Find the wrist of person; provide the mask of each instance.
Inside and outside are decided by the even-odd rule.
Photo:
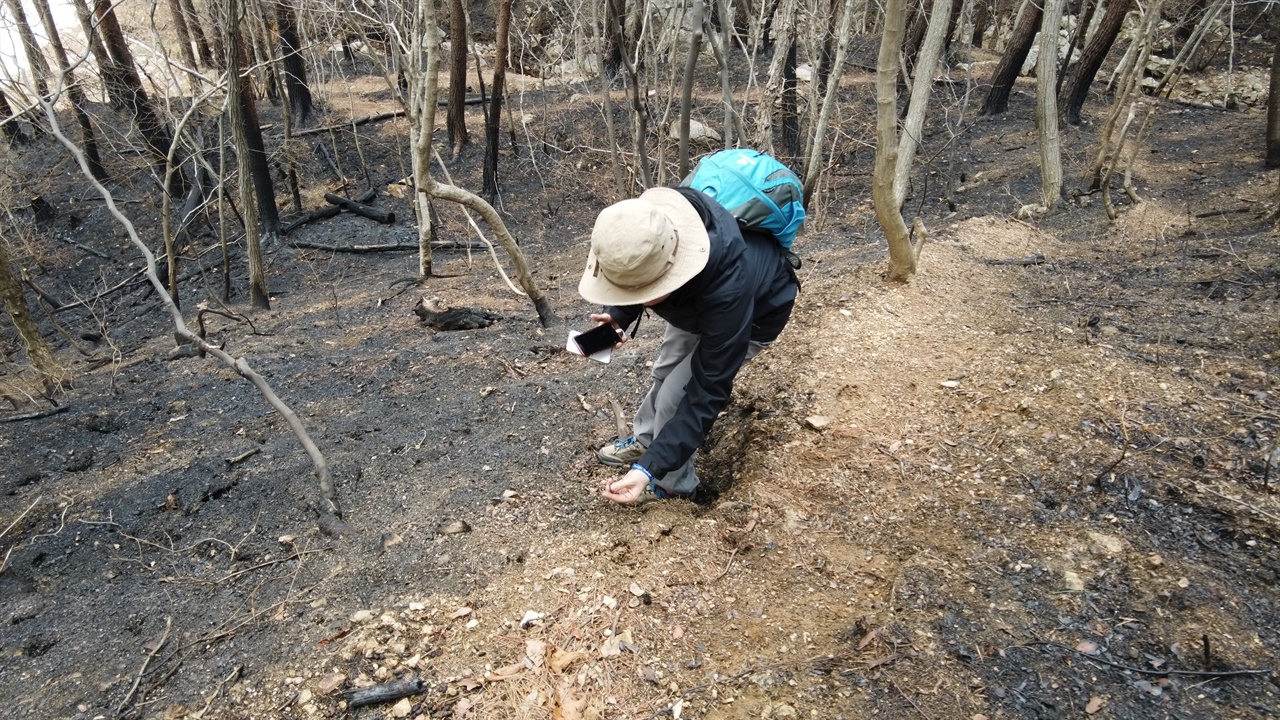
[[[641,473],[652,483],[655,479],[653,474],[646,468],[638,463],[631,463],[630,469]]]

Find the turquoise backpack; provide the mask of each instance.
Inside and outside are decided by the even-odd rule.
[[[716,152],[701,159],[691,173],[679,185],[700,191],[714,199],[734,216],[742,227],[770,232],[782,247],[789,250],[806,216],[803,204],[803,187],[797,176],[779,161],[764,153],[747,149],[731,149]]]

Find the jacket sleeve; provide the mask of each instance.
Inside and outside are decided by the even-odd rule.
[[[742,292],[745,275],[740,265],[735,264],[699,301],[699,312],[703,320],[700,340],[691,357],[691,375],[683,398],[674,415],[664,426],[639,462],[656,477],[660,477],[684,464],[704,441],[718,415],[730,398],[734,378],[744,363],[748,348],[753,310],[752,294]]]
[[[644,311],[644,305],[631,305],[629,306],[611,306],[603,308],[603,313],[610,315],[613,319],[621,328],[625,330],[630,327],[637,317]]]

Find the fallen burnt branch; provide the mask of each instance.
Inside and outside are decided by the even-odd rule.
[[[330,203],[348,211],[376,221],[383,224],[394,224],[396,214],[392,211],[381,210],[362,203],[351,200],[332,193],[325,193],[324,198]]]
[[[491,247],[483,243],[472,241],[442,240],[429,241],[430,247],[434,250],[445,250],[452,249],[486,251]]]
[[[62,412],[68,409],[70,405],[61,405],[16,415],[0,416],[0,423],[9,422],[15,422],[41,418],[51,416]]]
[[[404,116],[405,110],[396,110],[363,116],[350,121],[331,125],[294,131],[293,137],[298,137],[352,128],[371,123],[379,122]],[[464,100],[464,105],[476,105],[483,104],[484,99],[480,97],[472,97]],[[441,100],[437,102],[437,107],[448,107],[448,100]]]
[[[348,708],[354,708],[388,702],[421,693],[427,688],[421,678],[414,676],[390,682],[380,684],[369,687],[344,692],[348,699]]]
[[[1258,208],[1251,206],[1240,207],[1228,209],[1217,209],[1196,213],[1193,217],[1197,219],[1203,219],[1213,217],[1224,216],[1230,214],[1240,214],[1254,212]]]
[[[334,217],[344,209],[336,203],[310,211],[301,217],[290,222],[281,229],[281,234],[286,235],[298,227],[311,222]],[[376,197],[376,191],[371,187],[350,200],[363,205],[369,203]]]
[[[116,285],[88,298],[53,308],[51,312],[55,314],[79,307],[88,305],[104,298],[123,288],[137,283],[146,281],[144,277],[145,269],[134,273]]]
[[[160,639],[152,645],[140,669],[127,693],[116,709],[116,717],[122,717],[126,707],[128,707],[135,695],[150,663],[167,642],[172,628],[172,617],[166,617],[164,632]]]
[[[332,125],[293,131],[293,138],[357,127],[366,124],[400,117],[405,114],[405,110],[396,110],[359,117],[347,122]]]
[[[338,253],[353,253],[357,254],[364,253],[399,251],[412,251],[416,252],[420,250],[418,244],[391,243],[372,245],[359,245],[347,246],[331,245],[302,241],[291,243],[294,248],[323,250]]]
[[[286,235],[295,229],[305,224],[334,217],[341,213],[342,208],[335,206],[327,206],[313,210],[283,226],[281,230],[281,235]]]

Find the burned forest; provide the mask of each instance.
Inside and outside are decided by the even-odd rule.
[[[0,14],[0,686],[10,717],[107,719],[376,718],[743,718],[1268,718],[1280,711],[1280,428],[1280,9],[1232,0],[904,0],[526,1],[4,0]],[[597,215],[610,204],[683,180],[702,157],[730,147],[766,151],[796,174],[807,218],[794,242],[801,292],[782,336],[743,368],[698,457],[699,492],[634,508],[605,501],[600,486],[621,473],[598,462],[596,449],[630,434],[666,324],[650,314],[604,364],[565,350],[598,310],[577,294]]]

